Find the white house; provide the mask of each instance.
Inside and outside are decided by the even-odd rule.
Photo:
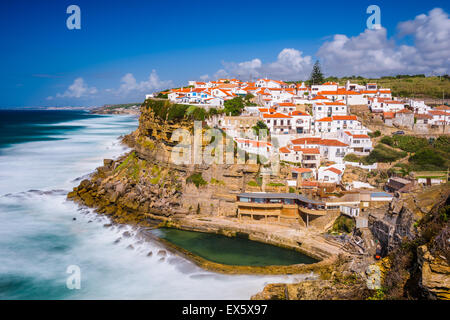
[[[288,87],[287,84],[281,81],[274,80],[264,78],[266,79],[258,79],[255,84],[256,87],[271,88],[284,88]]]
[[[302,167],[305,168],[315,169],[319,167],[321,158],[319,148],[305,148],[298,145],[288,144],[288,145],[279,149],[280,156],[280,160],[287,161],[293,163],[301,163]]]
[[[253,154],[256,154],[261,155],[269,159],[272,153],[272,144],[266,141],[261,141],[246,139],[241,139],[237,138],[235,140],[239,148]]]
[[[296,134],[307,134],[311,133],[312,129],[312,118],[309,114],[299,111],[294,111],[288,114],[293,118],[293,123],[292,128]]]
[[[279,113],[275,113],[271,114],[269,113],[265,113],[261,116],[263,116],[263,121],[265,122],[271,133],[276,134],[288,134],[292,132],[293,118],[290,116],[285,114]]]
[[[348,145],[338,140],[334,139],[323,139],[319,137],[305,137],[305,138],[292,139],[288,145],[288,148],[291,149],[295,146],[299,146],[304,149],[309,148],[318,148],[320,153],[321,158],[341,164],[345,155],[348,151]]]
[[[343,159],[348,152],[348,145],[338,140],[332,139],[321,139],[319,148],[321,156],[322,157],[330,161],[340,164],[344,163]]]
[[[353,115],[336,115],[338,116],[327,117],[314,121],[314,131],[316,134],[327,133],[333,133],[341,130],[356,129],[361,128],[361,123],[357,119],[357,117]]]
[[[331,166],[327,167],[320,167],[318,170],[318,181],[323,182],[336,183],[340,183],[344,172],[345,167],[344,165],[344,169],[340,168],[338,168],[335,166]]]
[[[338,83],[332,82],[327,82],[321,85],[312,85],[311,87],[311,91],[313,94],[317,94],[317,92],[326,91],[337,91],[338,89]]]
[[[349,145],[348,152],[350,153],[354,153],[358,155],[368,155],[373,149],[372,142],[370,138],[367,134],[354,134],[349,131],[340,131],[339,134],[338,139]]]
[[[414,113],[419,114],[427,114],[430,110],[431,112],[432,108],[426,105],[424,101],[421,101],[410,99],[408,101],[409,106],[413,109]]]
[[[401,101],[381,98],[375,98],[373,99],[369,99],[369,106],[372,112],[375,113],[392,112],[396,112],[401,110],[404,109],[405,104]]]
[[[313,112],[314,119],[320,119],[337,115],[343,116],[347,115],[347,105],[344,103],[340,101],[333,102],[329,101],[325,101],[327,102],[318,103],[314,103],[312,108]]]

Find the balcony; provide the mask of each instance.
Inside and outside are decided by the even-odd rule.
[[[303,213],[311,215],[314,215],[323,216],[327,214],[327,211],[323,209],[311,209],[304,207],[299,207],[299,210]]]
[[[265,203],[247,202],[237,202],[238,206],[244,208],[252,208],[271,209],[280,209],[282,208],[284,204],[282,203]]]

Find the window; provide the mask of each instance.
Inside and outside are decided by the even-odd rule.
[[[251,202],[250,199],[251,198],[241,197],[239,198],[240,202],[244,202],[247,203]]]

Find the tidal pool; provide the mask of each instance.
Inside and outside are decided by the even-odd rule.
[[[318,262],[318,260],[296,251],[254,241],[239,237],[232,238],[216,234],[188,231],[169,228],[161,228],[152,231],[159,237],[199,256],[207,260],[214,262],[228,265],[245,266],[270,266],[275,265],[282,266],[298,264],[310,264]]]

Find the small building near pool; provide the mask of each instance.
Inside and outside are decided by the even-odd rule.
[[[256,220],[262,220],[265,222],[278,222],[308,224],[310,220],[314,219],[320,216],[326,215],[325,203],[315,200],[293,193],[242,193],[237,196],[238,218],[240,219],[247,217]]]

